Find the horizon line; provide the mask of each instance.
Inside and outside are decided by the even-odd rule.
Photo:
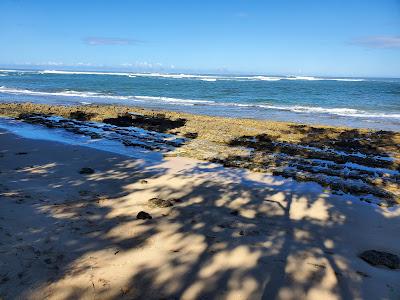
[[[0,71],[44,71],[48,71],[75,72],[80,72],[103,73],[115,73],[115,72],[127,74],[133,73],[146,74],[164,74],[179,75],[183,74],[188,75],[206,75],[225,76],[244,75],[261,76],[284,77],[311,77],[338,78],[336,77],[345,78],[365,78],[388,79],[400,79],[400,77],[392,76],[375,76],[367,75],[369,76],[360,75],[362,76],[336,75],[327,75],[305,74],[298,75],[290,74],[274,73],[267,74],[269,73],[247,72],[236,72],[232,71],[220,72],[210,72],[202,71],[194,72],[188,69],[188,70],[183,69],[180,71],[171,72],[160,70],[145,71],[141,70],[133,70],[129,71],[125,69],[118,67],[110,67],[110,69],[98,69],[95,67],[93,67],[97,69],[80,69],[79,67],[71,66],[65,66],[65,68],[57,69],[49,68],[40,68],[40,66],[28,68],[21,68],[20,65],[15,64],[16,67],[12,69],[7,68],[14,65],[10,64],[0,64]],[[42,65],[44,67],[47,65]]]

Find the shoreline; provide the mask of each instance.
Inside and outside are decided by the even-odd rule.
[[[352,79],[354,80],[335,78],[324,78],[303,76],[290,78],[262,76],[246,77],[207,78],[194,76],[165,74],[142,74],[116,73],[114,77],[103,72],[97,73],[62,72],[41,70],[28,73],[7,73],[5,80],[0,85],[0,97],[2,101],[14,101],[43,103],[59,105],[107,104],[136,106],[149,109],[177,111],[214,116],[241,118],[252,118],[262,120],[293,121],[306,124],[323,124],[333,126],[346,126],[350,127],[400,131],[400,114],[395,93],[390,92],[396,90],[399,81],[395,79]],[[77,77],[85,80],[82,86],[73,80]],[[161,91],[156,88],[168,84],[168,89]],[[26,83],[31,81],[37,83],[37,88]],[[103,89],[95,83],[104,81]],[[60,85],[54,79],[64,83]],[[378,92],[382,91],[384,98]],[[119,85],[125,88],[120,90]],[[181,84],[184,89],[180,90]]]
[[[357,195],[364,201],[385,205],[392,205],[400,203],[399,183],[400,173],[400,132],[377,131],[339,127],[302,125],[292,123],[246,119],[235,119],[197,115],[164,111],[156,111],[130,107],[105,105],[87,106],[63,106],[13,103],[15,104],[0,104],[0,115],[20,118],[25,122],[42,125],[50,128],[60,127],[74,133],[87,135],[93,139],[106,136],[101,128],[86,127],[92,122],[107,123],[120,133],[118,139],[126,146],[139,146],[163,152],[165,156],[184,156],[211,162],[217,162],[228,167],[237,167],[292,178],[301,181],[313,181],[336,192]],[[131,137],[128,143],[125,128],[140,128],[148,132],[156,132],[160,135],[170,135],[173,139],[182,141],[166,151],[161,150],[172,142],[136,137]],[[60,123],[53,120],[32,118],[32,114],[53,115],[67,118]]]
[[[5,298],[47,299],[130,299],[135,298],[158,299],[162,297],[188,299],[210,298],[233,299],[254,299],[284,297],[311,299],[376,298],[395,298],[399,296],[398,271],[371,266],[357,256],[366,249],[377,249],[398,254],[399,208],[375,207],[346,195],[333,195],[314,183],[295,181],[265,174],[229,168],[180,157],[170,157],[156,161],[140,160],[84,147],[61,144],[57,142],[25,139],[0,130],[0,199],[0,236],[4,242],[0,247],[1,280],[0,295]],[[148,200],[155,197],[171,202],[171,207],[153,207]],[[150,214],[152,219],[137,219],[140,210]],[[80,168],[93,168],[94,174],[80,174]]]

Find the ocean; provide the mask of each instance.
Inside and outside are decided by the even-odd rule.
[[[386,78],[339,78],[300,76],[215,75],[171,74],[155,73],[89,72],[42,70],[0,70],[0,102],[27,102],[70,105],[85,104],[118,104],[168,110],[227,117],[265,119],[305,123],[400,131],[400,79]]]

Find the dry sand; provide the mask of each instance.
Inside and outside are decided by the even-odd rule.
[[[400,208],[383,208],[358,201],[349,197],[330,194],[314,183],[299,183],[289,179],[237,169],[223,168],[217,165],[184,158],[169,158],[158,161],[138,160],[98,150],[52,142],[25,139],[0,130],[0,298],[9,299],[327,299],[400,299],[400,272],[371,266],[356,256],[363,250],[376,249],[400,254]],[[175,205],[167,208],[151,208],[147,201],[154,197],[170,200]],[[139,220],[135,217],[140,210],[152,215],[152,220]],[[78,174],[82,167],[92,167],[96,173],[87,175]]]

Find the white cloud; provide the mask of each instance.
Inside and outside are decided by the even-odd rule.
[[[372,48],[381,48],[392,49],[396,48],[400,49],[400,36],[366,36],[368,37],[364,37],[353,40],[352,43],[353,44],[365,47]]]
[[[235,14],[235,16],[241,18],[245,18],[249,17],[249,14],[245,12],[239,12]]]
[[[120,65],[121,67],[130,68],[150,69],[160,69],[164,68],[164,65],[160,63],[153,63],[144,61],[145,62],[143,62],[124,63]]]
[[[93,46],[114,45],[136,45],[141,43],[143,42],[138,40],[127,38],[107,37],[87,37],[83,39],[86,44],[89,45]]]

